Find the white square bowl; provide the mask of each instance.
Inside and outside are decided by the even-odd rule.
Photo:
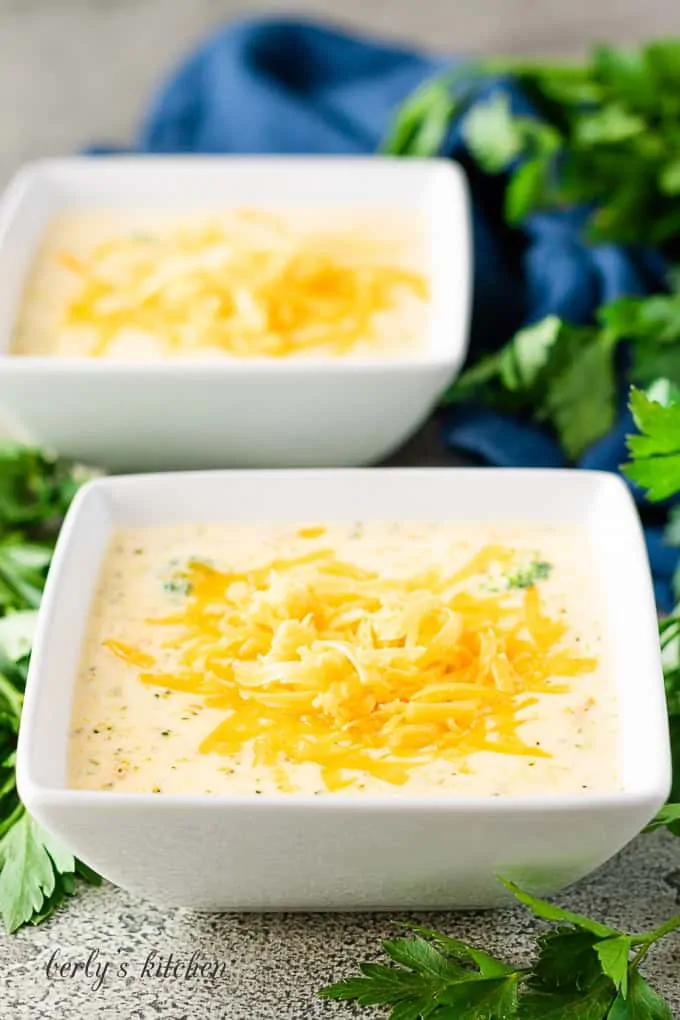
[[[484,469],[384,470],[221,472],[109,478],[89,483],[75,499],[58,542],[45,593],[30,668],[19,741],[18,780],[20,794],[30,812],[89,865],[120,886],[163,904],[222,910],[305,910],[482,907],[505,901],[495,875],[501,872],[541,895],[552,893],[592,871],[630,841],[665,802],[670,786],[670,747],[654,600],[643,537],[633,502],[622,480],[599,472]],[[591,542],[593,581],[606,607],[605,626],[621,715],[622,790],[611,794],[493,797],[401,797],[282,794],[278,796],[164,795],[71,790],[65,781],[73,690],[93,592],[112,531],[123,526],[220,521],[275,521],[424,520],[584,525]]]
[[[120,471],[238,467],[337,467],[375,463],[400,446],[422,424],[441,394],[460,371],[467,351],[471,296],[471,251],[469,197],[461,167],[446,160],[405,160],[382,157],[354,158],[215,157],[77,158],[45,161],[24,168],[10,185],[0,204],[0,403],[20,436],[72,458]],[[292,209],[298,207],[409,211],[423,215],[429,234],[431,282],[430,331],[421,353],[413,357],[333,358],[299,361],[258,359],[116,363],[102,359],[16,356],[8,350],[27,271],[48,221],[66,209],[135,209],[187,212],[243,206]]]

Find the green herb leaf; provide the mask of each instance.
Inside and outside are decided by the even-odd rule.
[[[418,925],[405,923],[402,926],[432,941],[447,956],[474,964],[483,977],[499,977],[508,975],[516,972],[516,968],[511,967],[484,951],[452,937]]]
[[[665,827],[675,835],[680,836],[680,804],[675,804],[669,803],[664,806],[647,826],[644,830],[645,833],[650,833]]]
[[[601,976],[596,982],[585,989],[561,993],[551,993],[532,991],[522,996],[518,1014],[519,1020],[605,1020],[615,997],[615,991],[608,978]]]
[[[599,310],[598,315],[609,331],[621,339],[659,343],[675,342],[680,339],[680,294],[675,293],[671,295],[656,295],[645,298],[623,298],[610,303]]]
[[[18,526],[35,529],[45,534],[53,534],[61,520],[78,488],[93,472],[83,468],[77,468],[62,459],[50,457],[38,450],[6,440],[0,442],[0,521],[6,527]]]
[[[51,556],[51,546],[30,542],[20,533],[11,533],[0,539],[0,605],[6,610],[29,608],[38,608],[40,601]]]
[[[667,164],[662,169],[659,180],[659,185],[663,193],[672,196],[680,195],[680,157]]]
[[[581,915],[577,914],[529,894],[512,881],[501,877],[500,881],[517,899],[531,910],[536,916],[552,922],[568,924],[597,936],[602,939],[621,934],[618,930]]]
[[[61,848],[25,811],[20,819],[13,825],[0,844],[0,859],[2,866],[0,873],[0,912],[7,931],[11,933],[32,919],[34,913],[40,913],[45,903],[55,892],[55,876],[60,872],[75,872],[74,858]]]
[[[574,133],[574,142],[582,145],[591,146],[606,143],[623,142],[643,133],[645,129],[645,122],[643,118],[626,110],[624,106],[612,103],[591,114],[585,113],[576,121]]]
[[[388,940],[383,942],[383,950],[393,961],[422,975],[437,980],[458,980],[466,975],[465,970],[442,954],[434,945],[421,937],[416,936],[408,939]]]
[[[503,94],[496,94],[485,102],[478,102],[464,118],[461,128],[463,138],[469,150],[487,173],[495,174],[507,169],[510,164],[520,156],[524,148],[524,136],[519,121],[512,113],[508,96]]]
[[[630,976],[630,985],[627,996],[621,990],[611,1007],[610,1011],[607,1015],[607,1020],[673,1020],[673,1015],[668,1005],[649,985],[637,970],[632,970]]]
[[[0,652],[8,659],[13,662],[17,662],[29,654],[37,621],[38,614],[36,610],[25,610],[12,613],[0,619]]]
[[[506,347],[500,361],[499,370],[502,383],[508,390],[515,391],[529,390],[536,384],[545,368],[549,365],[551,356],[560,336],[562,328],[562,321],[557,316],[548,316],[534,325],[524,328],[517,333],[510,345]]]
[[[519,974],[515,973],[504,977],[492,978],[483,978],[471,977],[451,985],[437,996],[437,1002],[452,1008],[439,1011],[434,1015],[440,1020],[496,1020],[506,1020],[517,1015]]]
[[[536,990],[546,992],[561,992],[574,989],[581,990],[589,988],[601,978],[602,968],[594,947],[599,937],[588,931],[562,926],[538,936],[539,953],[529,980],[531,987]]]
[[[502,403],[502,393],[507,394],[512,400],[521,404],[532,396],[550,365],[554,350],[560,338],[562,327],[562,321],[557,316],[549,316],[539,322],[518,331],[509,343],[496,353],[485,358],[467,370],[454,385],[445,399],[450,403],[491,396],[491,403]]]
[[[680,404],[672,403],[664,406],[634,386],[631,390],[630,407],[636,424],[641,434],[628,437],[628,447],[633,460],[623,468],[630,479],[645,489],[650,500],[660,500],[668,498],[680,489]]]
[[[656,86],[652,77],[643,50],[624,50],[605,45],[599,45],[594,48],[592,59],[592,67],[594,76],[601,84],[602,94],[616,94],[629,108],[653,111],[657,102]]]
[[[428,990],[427,985],[418,974],[376,964],[360,964],[362,976],[344,980],[322,989],[318,994],[323,998],[338,999],[357,1002],[361,1005],[372,1005],[419,1001]]]
[[[386,154],[408,156],[421,158],[439,155],[459,104],[452,94],[452,82],[458,75],[450,75],[445,78],[438,78],[422,85],[400,108],[389,135],[380,149]]]
[[[445,400],[450,403],[477,399],[501,409],[528,414],[536,420],[550,423],[568,457],[573,460],[610,430],[615,420],[617,396],[613,361],[617,339],[608,328],[578,328],[569,326],[553,315],[522,330],[501,350],[468,369],[454,385]]]
[[[550,155],[542,155],[524,161],[513,174],[508,184],[505,195],[505,215],[508,223],[514,226],[523,222],[531,211],[547,204],[550,193],[550,178],[552,166],[552,159]]]
[[[642,299],[622,299],[612,303],[600,310],[599,316],[609,332],[617,338],[632,341],[633,359],[631,378],[638,384],[648,386],[657,379],[664,378],[680,387],[680,292],[676,287],[672,293],[667,295],[656,295]]]
[[[629,960],[631,949],[631,938],[622,935],[609,938],[596,943],[594,947],[600,961],[603,973],[609,977],[622,998],[626,998],[628,990],[628,980]]]
[[[543,412],[553,425],[562,447],[570,459],[575,459],[612,428],[616,418],[616,387],[613,362],[614,345],[610,337],[600,336],[593,342],[582,346],[580,353],[574,352],[567,362],[550,377],[543,405]],[[581,346],[578,341],[572,347]]]

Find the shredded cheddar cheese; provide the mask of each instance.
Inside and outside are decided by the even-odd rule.
[[[537,586],[521,592],[489,592],[468,582],[494,565],[503,567],[513,561],[513,551],[502,546],[487,546],[456,572],[437,567],[399,579],[341,561],[331,549],[318,548],[292,559],[279,559],[246,571],[224,572],[197,561],[187,565],[189,592],[178,612],[148,622],[167,629],[166,647],[174,649],[180,666],[172,674],[155,668],[147,653],[116,640],[106,641],[109,651],[136,668],[143,683],[192,694],[201,704],[224,712],[224,720],[203,740],[201,752],[232,756],[252,746],[255,765],[275,769],[284,777],[286,764],[315,763],[329,791],[349,785],[363,772],[392,784],[404,784],[415,767],[436,760],[459,762],[477,750],[546,758],[547,752],[522,740],[519,728],[541,695],[568,691],[570,678],[595,670],[596,659],[576,655],[565,640],[566,624],[545,614]]]
[[[166,228],[156,234],[120,236],[96,245],[86,258],[62,249],[58,259],[78,282],[64,313],[62,327],[89,330],[95,337],[88,354],[103,357],[127,337],[160,345],[164,354],[210,351],[237,357],[260,356],[280,358],[319,351],[342,355],[375,336],[379,314],[396,309],[405,296],[426,303],[429,290],[425,276],[401,265],[389,248],[352,233],[297,233],[279,216],[243,210],[228,221],[205,221],[189,226]]]

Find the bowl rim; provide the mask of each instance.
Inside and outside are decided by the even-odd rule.
[[[421,174],[426,178],[448,173],[456,189],[455,201],[461,212],[461,229],[456,238],[460,253],[462,286],[456,300],[456,313],[450,317],[459,325],[457,344],[433,350],[430,338],[426,347],[402,356],[376,355],[318,356],[306,358],[229,357],[218,356],[196,360],[186,357],[162,361],[117,361],[102,358],[15,354],[10,350],[11,328],[7,340],[7,348],[0,351],[0,370],[5,376],[47,374],[92,377],[166,376],[211,374],[230,375],[290,375],[306,377],[321,372],[365,373],[374,376],[388,372],[399,376],[431,367],[456,368],[466,359],[469,347],[469,327],[473,296],[473,271],[474,255],[471,198],[469,183],[460,162],[443,157],[405,159],[387,154],[329,155],[259,155],[225,154],[137,155],[126,153],[42,158],[26,163],[15,173],[0,196],[0,251],[6,246],[8,234],[20,217],[33,189],[49,182],[50,174],[74,172],[94,177],[109,173],[154,176],[159,174],[214,172],[215,168],[269,168],[279,160],[292,170],[310,168],[323,172],[361,169],[361,174]],[[93,203],[76,203],[68,208],[96,208]],[[13,323],[21,299],[19,295],[13,305]],[[275,208],[276,200],[267,204]]]
[[[212,479],[244,479],[291,485],[304,477],[343,477],[349,482],[354,475],[400,476],[411,483],[419,476],[494,477],[503,484],[520,485],[531,478],[547,485],[608,486],[629,519],[626,536],[631,539],[630,559],[641,583],[632,590],[647,630],[651,617],[656,633],[656,613],[652,583],[643,532],[630,490],[622,478],[606,471],[559,468],[523,468],[459,467],[448,468],[398,467],[382,468],[271,469],[187,471],[97,477],[82,486],[70,507],[56,546],[45,589],[34,640],[18,742],[17,781],[20,796],[30,810],[31,806],[82,809],[147,809],[153,805],[155,810],[250,808],[258,810],[423,811],[445,811],[457,814],[565,813],[625,809],[654,802],[660,808],[670,792],[671,776],[670,746],[659,642],[648,648],[650,671],[657,674],[656,690],[649,688],[656,700],[657,742],[645,752],[655,757],[651,778],[638,787],[612,791],[494,795],[416,794],[411,795],[335,793],[321,797],[301,792],[264,796],[244,793],[208,794],[158,794],[128,791],[85,790],[44,784],[33,775],[33,756],[28,747],[36,740],[36,708],[48,669],[43,648],[72,547],[78,540],[82,509],[98,493],[108,494],[110,508],[118,495],[124,499],[125,490],[165,484],[190,483],[195,486]],[[622,762],[632,753],[620,733]],[[78,610],[88,615],[91,603],[84,600]],[[72,693],[75,676],[71,678],[68,693]],[[121,525],[114,518],[111,529]],[[63,741],[68,747],[68,732]]]

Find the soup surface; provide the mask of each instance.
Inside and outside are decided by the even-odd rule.
[[[300,358],[322,356],[414,356],[428,343],[430,250],[426,222],[413,214],[299,209],[290,212],[245,209],[217,210],[183,214],[84,210],[63,213],[50,223],[29,274],[13,336],[12,352],[19,355],[103,358],[130,361],[176,358]]]
[[[166,793],[347,793],[498,795],[602,791],[620,788],[619,718],[597,586],[588,568],[592,558],[585,533],[570,530],[440,523],[359,522],[322,525],[207,524],[122,530],[112,540],[95,595],[73,705],[68,782],[75,788]]]

